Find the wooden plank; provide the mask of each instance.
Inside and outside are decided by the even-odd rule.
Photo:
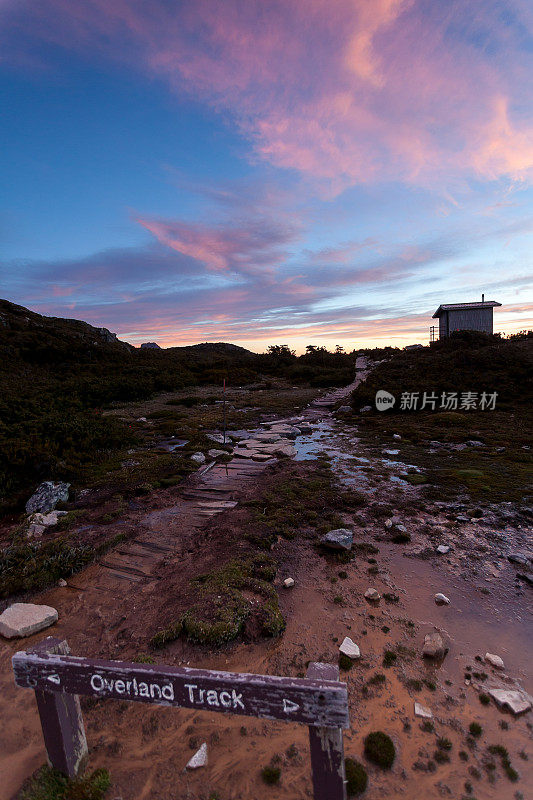
[[[48,759],[51,766],[71,778],[77,777],[84,769],[88,759],[88,751],[79,699],[76,694],[64,694],[52,693],[46,689],[35,689],[35,693]],[[67,641],[49,637],[34,647],[33,652],[38,655],[49,654],[67,655],[69,651]]]
[[[79,694],[242,715],[306,724],[311,726],[349,728],[347,688],[343,682],[320,679],[315,680],[241,673],[220,672],[190,668],[99,660],[64,655],[17,652],[12,659],[16,685],[23,687],[62,693]]]
[[[309,727],[309,732],[314,794],[315,800],[347,800],[346,790],[345,767],[342,728],[327,725],[323,727]],[[306,674],[309,679],[314,680],[339,681],[339,669],[336,665],[317,663],[310,663]]]

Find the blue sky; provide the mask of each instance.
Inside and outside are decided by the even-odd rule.
[[[417,0],[288,0],[266,4],[240,0],[167,3],[162,1],[44,0],[38,4],[5,0],[0,4],[0,88],[4,121],[0,130],[0,295],[42,313],[77,318],[108,327],[133,344],[152,339],[166,346],[204,341],[232,341],[259,351],[274,343],[288,343],[300,352],[308,344],[352,347],[427,341],[431,315],[439,303],[480,299],[481,293],[504,304],[495,314],[495,330],[510,332],[533,326],[531,242],[533,229],[532,12],[528,3],[490,1],[442,6]]]

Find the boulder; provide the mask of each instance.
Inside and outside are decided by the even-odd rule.
[[[0,616],[0,634],[6,638],[20,638],[30,636],[54,624],[58,619],[58,613],[55,608],[45,605],[39,605],[28,603],[15,603],[6,609]]]
[[[395,456],[399,454],[399,450],[395,449],[384,449],[381,454]]]
[[[52,511],[59,502],[64,502],[68,501],[70,483],[46,481],[39,486],[36,491],[27,502],[25,507],[28,514],[38,512],[46,514]]]
[[[350,405],[343,405],[338,408],[338,412],[341,413],[348,413],[352,412],[352,409]]]
[[[395,433],[392,438],[395,440],[399,441],[402,438],[401,435]]]
[[[448,648],[446,647],[442,638],[438,632],[434,632],[426,635],[424,639],[423,652],[424,657],[438,660],[443,659],[448,651]]]
[[[439,545],[436,549],[439,554],[446,554],[450,551],[451,547],[448,545]]]
[[[450,601],[448,597],[442,593],[437,593],[434,598],[437,605],[449,605]]]
[[[351,638],[345,637],[342,643],[339,648],[339,652],[353,660],[359,659],[361,654],[359,647],[355,644]]]
[[[509,710],[516,715],[521,714],[529,710],[532,706],[532,701],[530,697],[524,693],[517,690],[497,689],[488,689],[488,693],[495,701],[497,705],[501,708]]]
[[[366,590],[364,595],[367,600],[374,601],[378,601],[382,598],[378,591],[374,588],[370,588]]]
[[[206,766],[208,761],[207,745],[208,744],[204,742],[196,753],[192,757],[188,762],[185,769],[194,770]]]
[[[191,460],[192,460],[198,464],[201,464],[205,463],[206,459],[204,454],[200,452],[195,452],[190,456]]]
[[[367,405],[368,406],[361,407],[359,410],[360,413],[365,413],[370,412],[372,411],[372,407]]]
[[[484,657],[486,662],[496,669],[502,670],[505,668],[502,658],[497,655],[493,654],[487,652]]]
[[[294,587],[295,583],[294,579],[292,577],[288,577],[283,581],[283,585],[287,588],[291,588]]]
[[[416,701],[414,704],[414,710],[415,716],[420,717],[426,719],[433,719],[433,714],[431,710],[425,707]]]
[[[337,550],[348,551],[352,548],[353,540],[353,533],[347,529],[336,529],[328,532],[326,535],[322,537],[321,541],[324,546],[330,549]]]

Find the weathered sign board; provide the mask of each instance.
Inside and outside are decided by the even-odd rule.
[[[78,695],[86,695],[231,714],[237,714],[309,725],[315,799],[342,800],[345,796],[344,764],[342,730],[349,727],[347,688],[338,678],[338,668],[331,665],[311,664],[305,679],[91,659],[69,655],[66,643],[50,637],[35,649],[16,653],[12,659],[16,685],[35,690],[49,759],[54,766],[72,776],[79,773],[86,756],[86,746]],[[64,743],[59,754],[50,752],[57,749],[58,736]]]

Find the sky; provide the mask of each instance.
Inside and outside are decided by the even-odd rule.
[[[164,346],[228,340],[262,353],[270,344],[286,344],[301,353],[308,344],[353,348],[428,342],[432,314],[440,304],[495,299],[494,330],[509,333],[533,327],[533,5],[527,0],[179,0],[0,0],[0,296],[43,314],[80,319],[108,328],[133,345],[152,340]]]

